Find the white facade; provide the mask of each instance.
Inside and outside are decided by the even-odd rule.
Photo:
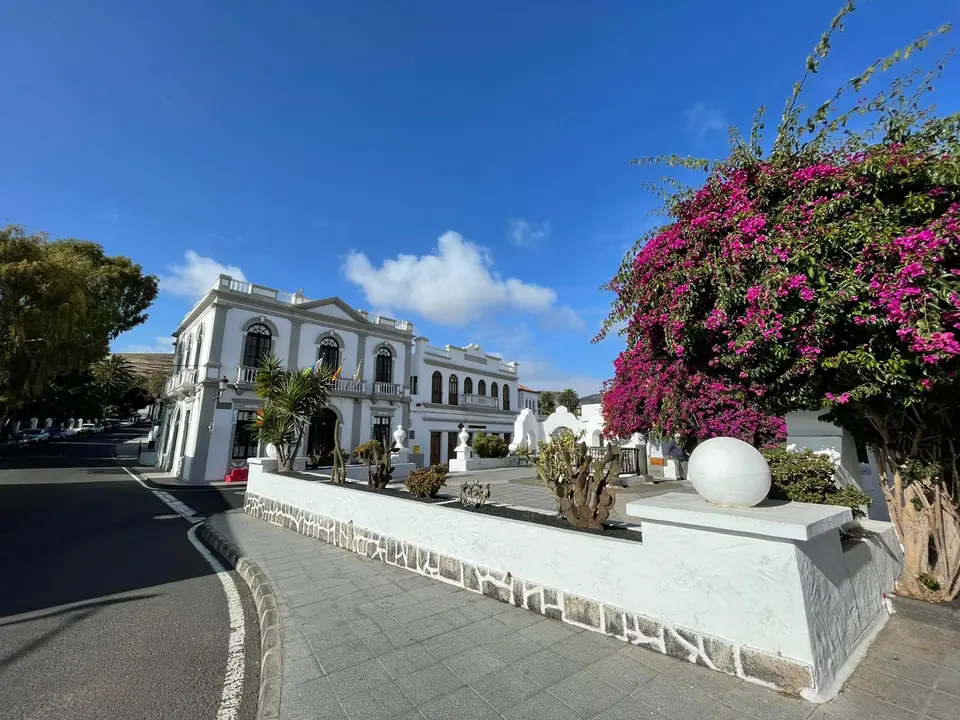
[[[429,346],[427,338],[415,338],[411,369],[412,404],[410,434],[406,443],[416,456],[421,456],[424,465],[446,462],[456,457],[454,449],[459,442],[457,438],[461,424],[471,436],[478,431],[499,435],[510,443],[519,400],[518,364],[514,362],[504,363],[501,358],[488,354],[475,344],[462,347],[448,345],[443,348]]]
[[[293,295],[221,275],[214,287],[195,305],[174,333],[176,340],[173,374],[164,393],[165,407],[159,434],[158,466],[194,483],[221,480],[232,468],[245,466],[247,457],[260,455],[247,427],[260,403],[252,387],[258,358],[265,352],[277,355],[290,369],[315,365],[322,353],[343,368],[332,390],[329,407],[312,425],[305,450],[331,451],[334,421],[341,420],[341,448],[346,452],[377,435],[389,443],[390,433],[400,424],[409,428],[411,400],[408,383],[413,344],[413,324],[357,311],[336,298],[311,301],[299,293]],[[222,395],[217,387],[222,377],[229,385]]]
[[[519,402],[517,410],[529,409],[535,415],[539,415],[539,402],[540,392],[521,384],[518,386],[519,394]]]

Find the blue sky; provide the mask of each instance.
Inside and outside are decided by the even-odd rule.
[[[434,345],[476,343],[521,364],[522,382],[537,387],[574,387],[582,393],[597,391],[621,345],[618,338],[590,345],[610,300],[597,288],[615,272],[625,247],[657,221],[648,212],[657,203],[639,184],[662,173],[629,166],[632,157],[668,153],[722,157],[729,123],[748,129],[755,107],[765,103],[776,115],[841,0],[693,2],[494,0],[472,4],[437,0],[297,1],[0,0],[0,93],[5,105],[0,117],[0,221],[99,242],[161,276],[161,294],[146,324],[117,340],[114,350],[169,348],[169,335],[196,298],[224,266],[252,281],[316,298],[337,295],[353,305],[412,320]],[[960,18],[958,0],[863,1],[807,97],[814,105],[869,62],[927,29]],[[942,82],[937,102],[952,110],[958,98],[955,68]],[[951,35],[921,58],[930,63],[956,41]]]

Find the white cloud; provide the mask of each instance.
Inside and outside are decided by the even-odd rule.
[[[542,223],[531,222],[521,218],[510,221],[510,239],[512,243],[518,247],[527,247],[548,236],[550,231],[550,227],[549,222],[540,222]]]
[[[133,343],[116,348],[112,348],[112,352],[117,353],[173,353],[173,338],[170,336],[157,336],[153,345]]]
[[[193,249],[185,252],[185,261],[183,265],[173,265],[168,268],[170,274],[160,278],[160,288],[163,292],[196,300],[204,295],[214,284],[220,274],[226,274],[238,280],[245,281],[246,277],[239,267],[231,265],[224,265],[210,258],[199,256]]]
[[[708,105],[701,100],[686,112],[688,130],[697,138],[701,138],[709,132],[726,130],[728,126],[727,120],[721,111]]]
[[[344,272],[348,280],[361,288],[370,305],[414,313],[439,325],[460,326],[482,319],[497,310],[516,311],[549,317],[562,312],[567,319],[577,316],[572,310],[557,305],[557,293],[550,288],[524,282],[512,276],[504,279],[492,269],[492,259],[488,251],[466,240],[456,232],[448,231],[439,238],[435,253],[421,256],[401,255],[384,261],[381,267],[374,267],[366,255],[352,250],[345,260]]]

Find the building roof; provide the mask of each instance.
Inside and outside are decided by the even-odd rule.
[[[127,360],[135,374],[143,376],[150,376],[159,373],[164,373],[169,374],[173,363],[174,353],[115,353]]]
[[[519,391],[535,394],[539,394],[540,391],[537,391],[530,388],[522,384],[518,384],[518,387]]]

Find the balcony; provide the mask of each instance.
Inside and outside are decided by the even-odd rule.
[[[355,380],[351,378],[338,378],[332,382],[332,391],[337,392],[341,392],[361,394],[364,393],[365,387],[365,381],[361,380]]]
[[[499,398],[473,394],[465,394],[459,396],[459,405],[462,407],[469,407],[493,409],[499,409],[500,405]]]
[[[394,397],[402,397],[404,388],[401,384],[384,382],[374,382],[374,395],[378,395]]]
[[[252,385],[255,381],[259,368],[246,366],[238,366],[238,370],[236,382],[239,384]]]
[[[165,393],[174,391],[184,386],[193,386],[197,383],[198,368],[185,368],[175,372],[166,382],[165,389]]]

